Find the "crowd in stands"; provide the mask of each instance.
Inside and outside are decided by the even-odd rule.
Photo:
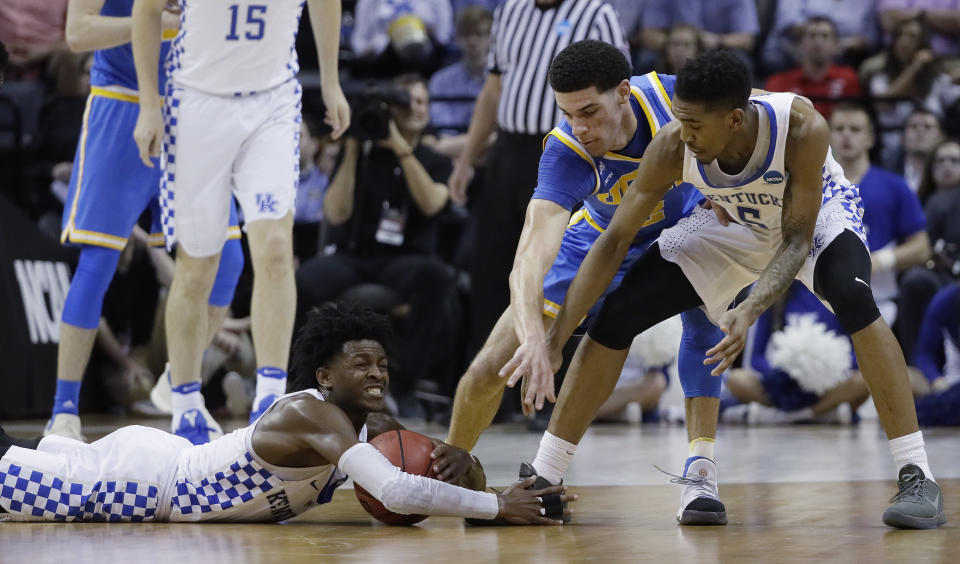
[[[485,82],[494,11],[506,0],[344,0],[340,59],[346,93],[353,107],[353,127],[344,140],[332,141],[318,117],[324,112],[310,83],[317,70],[308,16],[301,21],[301,71],[306,89],[300,144],[300,181],[295,220],[299,321],[308,308],[336,299],[355,299],[390,315],[399,330],[392,391],[404,416],[442,411],[471,355],[469,330],[471,245],[483,245],[484,235],[475,231],[472,210],[482,183],[482,165],[475,174],[467,203],[453,202],[445,182],[462,150],[476,100]],[[958,336],[960,265],[960,125],[960,3],[956,0],[845,0],[840,10],[834,0],[606,0],[616,11],[629,44],[635,75],[652,71],[673,75],[696,52],[720,46],[734,51],[751,65],[757,89],[795,92],[809,98],[832,125],[834,154],[850,179],[861,184],[869,246],[874,260],[873,289],[885,319],[893,325],[909,363],[917,368],[914,386],[919,405],[929,405],[920,421],[959,424],[958,410],[945,408],[960,397],[960,353]],[[0,37],[10,61],[0,99],[0,193],[35,219],[42,232],[58,240],[63,203],[81,129],[92,56],[75,52],[63,30],[67,0],[8,0],[0,4]],[[135,405],[162,369],[161,333],[156,331],[171,267],[162,251],[147,249],[145,233],[132,239],[105,305],[96,369],[118,405]],[[742,367],[730,374],[728,403],[755,403],[751,418],[767,408],[780,412],[769,420],[812,420],[842,404],[856,409],[868,396],[852,357],[834,388],[810,391],[766,359],[768,345],[805,312],[827,321],[831,315],[798,284],[759,321]],[[209,374],[237,404],[237,374],[250,378],[249,322],[250,274],[246,273],[236,294],[231,319],[211,347]],[[651,385],[661,393],[665,385],[658,370]],[[657,404],[644,396],[644,413]]]

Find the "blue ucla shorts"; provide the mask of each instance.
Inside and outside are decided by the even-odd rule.
[[[149,206],[153,220],[150,237],[151,245],[162,246],[164,242],[160,225],[161,212],[158,200],[161,170],[156,159],[152,168],[146,167],[139,158],[139,151],[133,139],[133,132],[139,112],[138,100],[135,95],[100,87],[93,87],[88,98],[62,220],[61,243],[76,245],[91,245],[121,250],[125,247],[128,237],[143,211]],[[240,238],[235,204],[231,204],[229,238]]]
[[[569,287],[591,247],[602,233],[600,228],[591,224],[582,208],[572,216],[564,235],[557,257],[544,279],[544,314],[549,317],[556,318]],[[585,321],[587,325],[600,308],[604,297],[618,287],[623,277],[637,259],[657,240],[655,236],[648,240],[634,241],[623,263],[620,267],[614,279],[601,298],[589,311]]]

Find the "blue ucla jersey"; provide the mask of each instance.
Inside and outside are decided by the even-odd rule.
[[[675,77],[653,73],[632,77],[630,103],[638,122],[636,133],[626,147],[616,152],[608,152],[601,157],[593,157],[573,135],[571,125],[564,119],[546,136],[538,176],[538,185],[532,198],[550,200],[570,210],[582,203],[583,207],[575,214],[575,219],[583,218],[598,231],[603,231],[609,224],[625,190],[638,173],[638,165],[647,146],[657,131],[673,119],[670,100],[673,92]],[[691,211],[703,197],[691,184],[683,183],[674,186],[657,206],[637,235],[637,241],[655,239],[663,228],[671,225]]]
[[[94,55],[94,62],[91,72],[91,86],[118,86],[134,91],[138,90],[138,85],[131,44],[127,43],[115,47],[96,51]],[[99,15],[113,17],[131,17],[134,0],[106,0]],[[164,92],[166,73],[161,63],[166,59],[170,44],[169,40],[176,35],[171,32],[164,32],[158,65],[159,89],[160,93]]]

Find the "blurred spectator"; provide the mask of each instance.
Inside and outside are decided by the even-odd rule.
[[[66,11],[68,0],[4,0],[0,5],[0,40],[5,44],[10,55],[10,61],[13,65],[24,67],[44,59],[63,46]]]
[[[490,42],[490,32],[493,19],[493,13],[480,6],[471,6],[464,9],[458,16],[456,24],[456,38],[462,52],[462,60],[439,71],[432,76],[429,84],[431,125],[440,139],[433,143],[433,149],[451,158],[458,157],[463,147],[476,99],[482,89],[486,74],[486,65]]]
[[[462,11],[470,7],[475,6],[485,8],[491,12],[504,1],[502,0],[451,0],[453,11],[454,19],[456,19]]]
[[[544,137],[561,118],[553,93],[546,78],[549,66],[555,56],[573,42],[590,39],[611,43],[629,58],[629,49],[616,13],[612,7],[599,0],[507,0],[495,10],[487,77],[476,104],[462,152],[455,162],[449,181],[451,199],[458,204],[466,203],[468,190],[474,190],[472,212],[474,237],[469,240],[471,299],[469,355],[478,351],[510,299],[508,281],[529,201],[537,182],[538,165]],[[495,130],[497,136],[486,160],[496,165],[486,168],[482,183],[473,182],[476,166]]]
[[[294,223],[294,255],[299,260],[304,260],[318,254],[323,216],[323,201],[339,148],[339,144],[330,140],[328,136],[321,139],[314,133],[319,130],[319,126],[310,115],[304,115],[301,124],[299,144],[300,166],[299,184],[296,196]]]
[[[349,240],[335,254],[315,257],[304,263],[297,272],[299,322],[312,307],[337,299],[348,289],[361,283],[375,283],[392,289],[403,302],[392,309],[394,314],[405,313],[400,334],[403,340],[397,359],[399,367],[391,379],[391,387],[397,395],[409,395],[417,378],[432,376],[431,368],[451,354],[450,341],[456,333],[456,320],[448,319],[446,304],[454,294],[454,278],[450,268],[434,256],[439,213],[445,208],[448,198],[446,182],[451,167],[450,160],[419,142],[429,119],[429,101],[427,87],[422,78],[402,75],[394,83],[410,92],[410,107],[390,106],[389,138],[375,142],[348,138],[324,199],[324,217],[331,225],[341,225]]]
[[[940,143],[933,151],[924,170],[920,191],[928,226],[928,235],[933,247],[933,257],[928,263],[929,268],[916,267],[907,271],[901,279],[901,307],[900,336],[906,358],[911,360],[924,311],[937,291],[948,283],[960,279],[960,222],[955,221],[960,215],[960,142],[949,139]]]
[[[935,54],[943,56],[960,56],[960,1],[956,0],[877,0],[877,10],[882,28],[888,34],[892,33],[899,23],[906,19],[915,18],[922,15],[931,31],[931,49]]]
[[[766,82],[766,90],[777,92],[793,92],[811,98],[815,107],[828,120],[835,105],[829,100],[860,97],[861,93],[859,81],[856,71],[852,67],[836,64],[835,60],[839,53],[839,44],[836,25],[830,17],[816,16],[809,19],[803,27],[799,43],[800,51],[800,64],[797,68],[773,75]]]
[[[836,0],[807,0],[801,1],[781,0],[776,3],[773,25],[760,52],[760,64],[765,74],[769,75],[791,68],[800,62],[799,45],[805,22],[815,16],[830,17],[836,25],[838,33],[841,61],[855,67],[878,43],[875,8],[875,0],[845,0],[841,3]]]
[[[660,58],[655,68],[657,73],[675,75],[687,60],[697,55],[703,48],[700,33],[695,27],[687,24],[677,24],[670,28],[660,54]]]
[[[665,44],[668,30],[675,24],[684,23],[699,29],[703,49],[722,47],[735,51],[752,69],[754,65],[751,54],[759,29],[755,0],[644,0],[642,15],[642,43],[644,51],[634,59],[634,69],[638,74],[651,70]]]
[[[349,42],[355,55],[369,63],[371,72],[383,76],[391,76],[415,70],[427,73],[435,70],[444,53],[445,47],[453,40],[453,18],[450,0],[358,0],[355,10],[355,25]]]
[[[1,88],[5,79],[6,72],[9,62],[9,54],[4,43],[0,40],[0,86]]]
[[[862,107],[848,103],[836,105],[830,121],[831,131],[831,145],[834,156],[843,169],[846,178],[859,186],[864,210],[863,222],[866,229],[868,246],[872,256],[873,267],[871,285],[874,297],[887,325],[893,326],[897,316],[896,300],[898,296],[897,273],[924,263],[931,253],[926,227],[926,220],[919,200],[900,176],[871,164],[868,153],[874,144],[874,133],[867,111]]]
[[[901,167],[899,167],[899,171],[905,178],[911,189],[916,193],[919,188],[925,166],[933,149],[941,142],[944,136],[940,121],[937,116],[921,106],[916,106],[906,120],[902,135],[903,154]]]
[[[865,61],[860,70],[861,81],[876,101],[875,105],[882,143],[881,160],[889,169],[895,166],[900,150],[900,132],[914,107],[914,103],[920,103],[941,119],[947,108],[960,98],[960,85],[954,84],[950,76],[941,71],[931,50],[927,28],[921,18],[910,18],[899,21],[893,32],[891,44],[881,53]]]
[[[920,370],[925,378],[922,386],[914,386],[918,420],[921,425],[960,425],[960,285],[952,284],[942,290],[934,297],[926,311],[913,364]]]
[[[857,409],[870,395],[859,370],[849,340],[835,316],[800,281],[794,281],[782,298],[761,315],[748,334],[743,368],[730,370],[724,382],[734,399],[746,407],[739,409],[725,405],[721,420],[761,424],[817,421],[850,423],[857,420],[854,415]],[[799,357],[819,355],[818,361],[800,364]]]

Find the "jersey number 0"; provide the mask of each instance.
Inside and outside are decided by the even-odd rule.
[[[248,40],[257,41],[263,39],[265,28],[265,21],[262,16],[267,12],[267,5],[248,5],[246,12],[246,21],[245,30],[243,37]],[[229,32],[224,38],[229,41],[237,41],[241,39],[238,29],[238,22],[241,5],[235,4],[229,7],[230,15],[230,28]]]

